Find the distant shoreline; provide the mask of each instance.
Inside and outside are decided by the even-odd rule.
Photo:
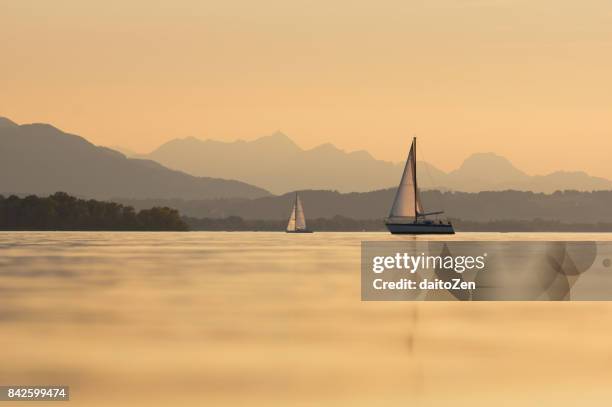
[[[456,219],[451,219],[457,232],[509,232],[562,232],[607,233],[612,232],[612,223],[567,223],[551,220],[536,219],[532,220],[504,220],[485,222],[464,221]],[[257,220],[245,219],[235,216],[223,218],[201,218],[183,217],[184,222],[188,225],[190,231],[285,231],[287,220]],[[382,219],[360,220],[337,216],[332,218],[325,218],[309,219],[307,222],[309,229],[321,232],[387,232]]]
[[[155,206],[137,211],[131,206],[113,202],[79,199],[62,192],[45,197],[31,195],[21,198],[14,195],[6,197],[0,195],[0,231],[204,231],[273,231],[284,232],[288,219],[254,219],[237,216],[215,217],[201,217],[181,216],[178,210],[167,206]],[[535,218],[527,220],[521,219],[504,219],[484,221],[464,220],[450,217],[457,232],[525,232],[531,233],[558,232],[612,233],[612,222],[563,222],[558,220]],[[307,218],[308,229],[320,232],[387,232],[382,218],[368,219],[358,219],[338,215],[330,217]]]

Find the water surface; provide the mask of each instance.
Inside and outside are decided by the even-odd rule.
[[[522,405],[554,405],[601,404],[612,396],[609,384],[612,373],[612,307],[607,303],[369,303],[360,302],[359,254],[361,240],[414,239],[379,233],[317,233],[304,235],[256,232],[121,233],[97,232],[2,232],[0,242],[0,384],[70,384],[72,405],[88,406],[249,405],[488,405],[504,401]],[[458,240],[612,240],[612,234],[573,234],[465,233],[449,238]]]

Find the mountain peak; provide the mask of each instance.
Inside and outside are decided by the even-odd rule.
[[[459,168],[449,173],[447,182],[453,189],[465,191],[490,190],[495,190],[509,188],[522,189],[521,185],[529,180],[529,176],[517,168],[507,159],[494,153],[489,152],[487,153],[479,153],[473,154],[466,158]]]
[[[324,143],[317,146],[311,149],[310,152],[337,152],[344,153],[343,151],[338,148],[333,144],[328,142],[329,143]]]
[[[292,141],[286,134],[278,130],[267,136],[263,136],[255,140],[266,140],[287,141]]]
[[[506,158],[495,153],[491,152],[483,152],[479,153],[474,153],[467,157],[464,161],[462,165],[471,165],[475,163],[486,162],[492,162],[512,166],[512,163]]]
[[[16,123],[5,117],[1,117],[0,115],[0,127],[17,127],[18,125]]]
[[[276,131],[270,135],[261,137],[253,141],[252,143],[265,145],[268,146],[279,146],[293,148],[298,149],[299,147],[285,134],[280,131]]]
[[[466,158],[460,167],[456,171],[473,173],[477,174],[481,172],[495,172],[498,176],[511,175],[518,175],[523,176],[525,174],[514,166],[508,159],[504,157],[491,152],[485,153],[475,153]]]
[[[271,134],[271,137],[283,138],[287,138],[288,139],[289,137],[281,131],[279,130],[277,130]]]

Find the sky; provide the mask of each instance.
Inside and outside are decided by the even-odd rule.
[[[226,0],[222,1],[184,0],[160,1],[118,0],[0,0],[0,114],[19,123],[46,122],[100,145],[116,145],[144,153],[173,138],[191,136],[221,140],[252,139],[280,130],[306,149],[329,141],[345,151],[366,150],[379,160],[403,161],[413,134],[419,136],[419,157],[444,170],[454,169],[472,152],[496,152],[530,174],[542,174],[557,170],[579,170],[612,179],[612,3],[608,0],[381,0],[375,1],[345,0]]]

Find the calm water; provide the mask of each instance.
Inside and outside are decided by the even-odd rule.
[[[85,406],[252,405],[487,405],[501,401],[532,405],[601,404],[612,396],[612,306],[605,303],[361,303],[359,285],[359,258],[361,240],[403,239],[382,233],[317,233],[310,235],[289,235],[282,233],[126,233],[68,232],[50,233],[0,232],[0,384],[70,384],[72,404]],[[612,234],[472,234],[457,234],[453,240],[612,240]]]

